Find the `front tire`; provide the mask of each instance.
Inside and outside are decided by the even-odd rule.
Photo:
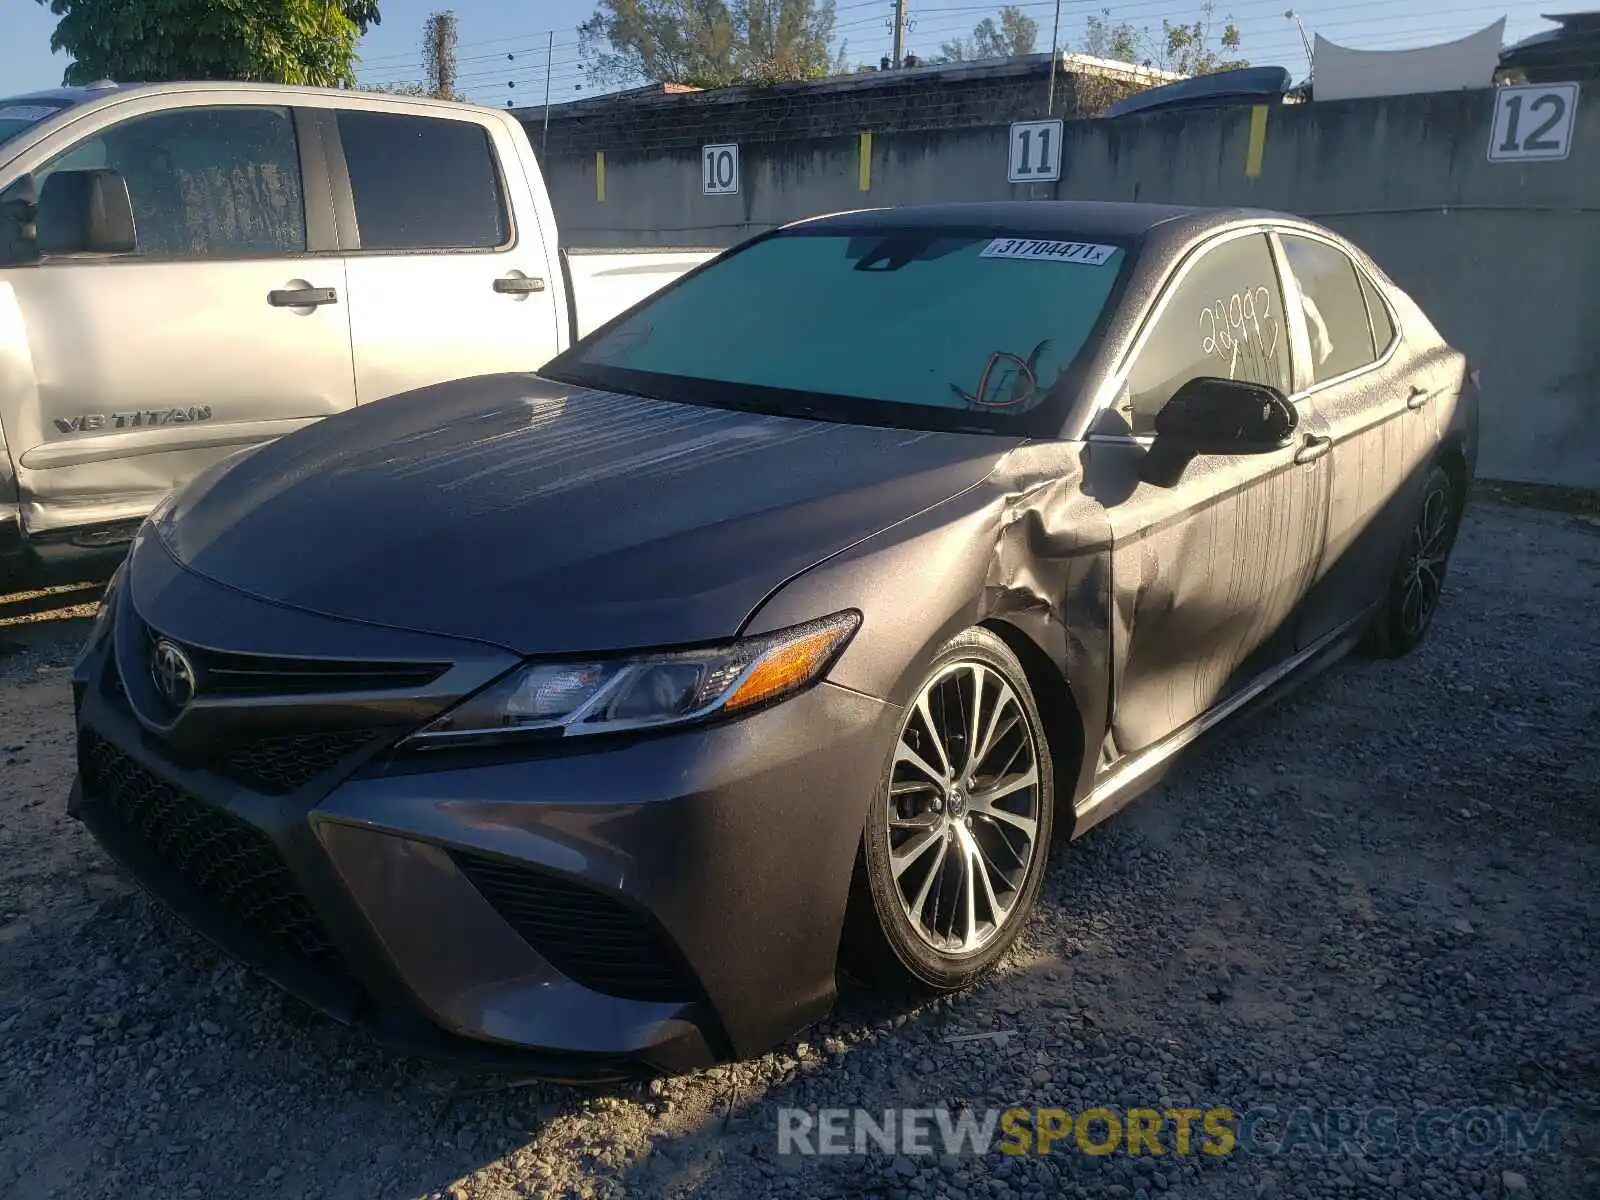
[[[1387,596],[1370,632],[1370,646],[1380,656],[1396,658],[1409,654],[1424,640],[1436,611],[1461,518],[1461,505],[1454,479],[1440,466],[1434,465],[1424,485],[1422,501],[1391,580]]]
[[[869,982],[948,992],[965,986],[991,968],[1009,950],[1036,903],[1046,867],[1053,825],[1054,779],[1049,744],[1023,667],[1007,645],[985,629],[966,630],[941,649],[914,693],[871,807],[863,836],[843,947],[846,967]]]

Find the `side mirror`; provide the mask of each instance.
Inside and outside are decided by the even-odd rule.
[[[1185,382],[1154,417],[1155,443],[1193,454],[1255,454],[1271,452],[1289,446],[1298,424],[1298,413],[1281,392],[1269,385],[1214,377],[1198,377]]]
[[[36,241],[35,219],[37,210],[37,197],[32,175],[26,175],[16,181],[0,195],[0,265],[24,265],[36,261],[38,256]]]
[[[48,175],[40,191],[35,219],[39,252],[44,255],[131,253],[136,247],[134,216],[126,183],[118,171],[97,168],[81,170],[59,170]]]

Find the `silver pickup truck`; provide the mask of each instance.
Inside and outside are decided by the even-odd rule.
[[[234,83],[179,83],[66,89],[0,100],[0,561],[39,565],[122,545],[163,495],[222,456],[343,410],[447,379],[537,368],[579,336],[716,253],[706,249],[595,253],[563,250],[537,160],[518,120],[498,109],[343,91]]]

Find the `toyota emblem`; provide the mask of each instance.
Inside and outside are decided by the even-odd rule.
[[[168,639],[160,638],[152,647],[150,663],[150,675],[156,690],[172,707],[181,709],[193,699],[197,688],[197,678],[193,664],[182,648]]]

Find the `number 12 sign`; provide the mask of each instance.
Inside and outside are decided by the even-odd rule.
[[[1008,181],[1012,183],[1053,182],[1060,180],[1061,163],[1060,158],[1064,122],[1059,119],[1013,122],[1010,127]]]
[[[1501,87],[1495,91],[1495,105],[1488,150],[1489,162],[1566,160],[1570,152],[1579,92],[1578,83],[1552,83],[1547,84]]]

